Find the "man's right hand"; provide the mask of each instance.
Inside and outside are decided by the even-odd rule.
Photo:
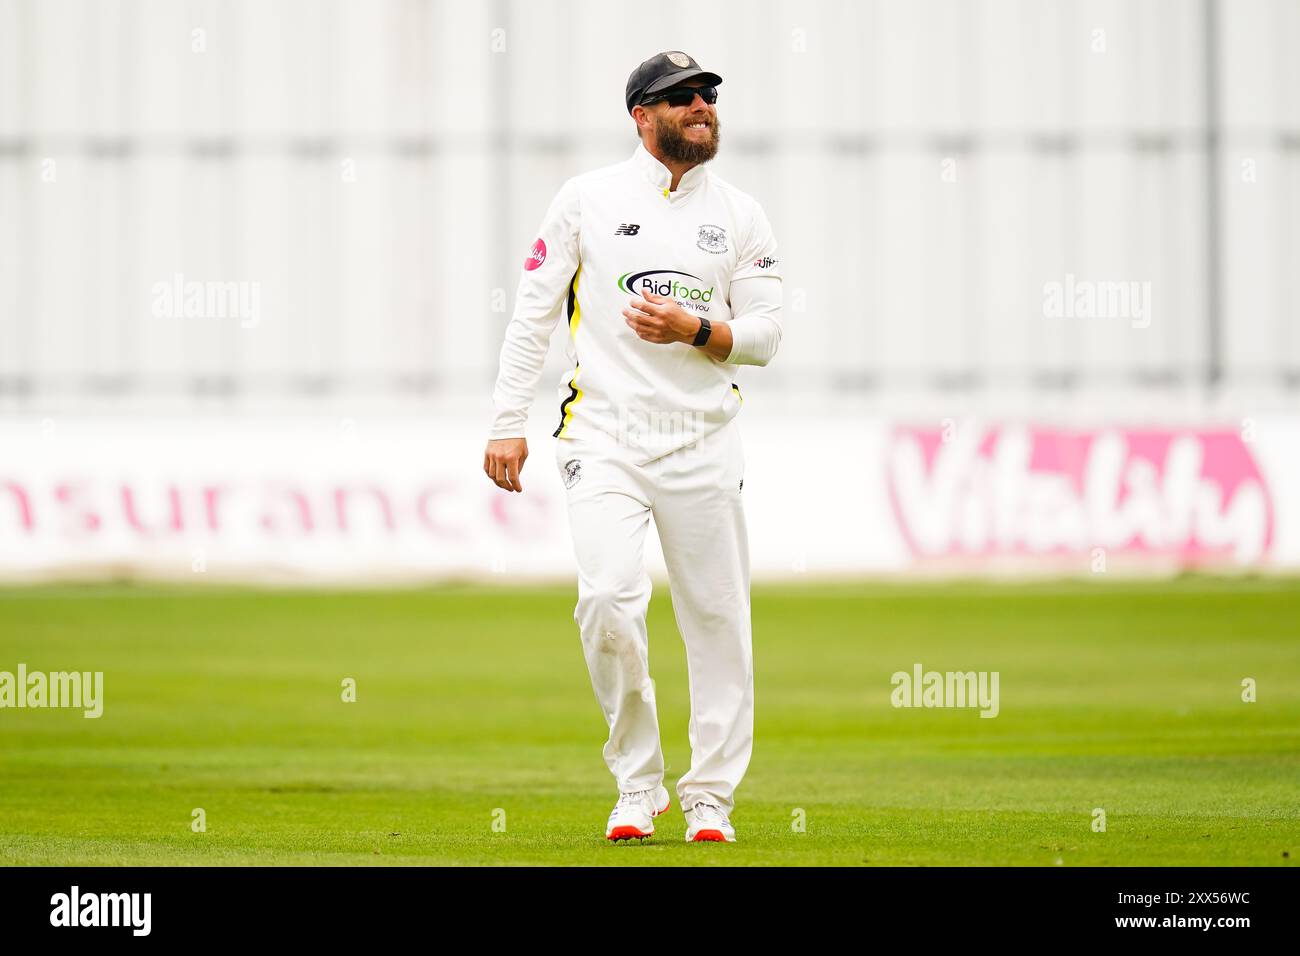
[[[527,442],[525,438],[509,438],[488,441],[485,452],[484,469],[489,478],[498,486],[508,491],[523,492],[520,480],[520,473],[528,455]]]

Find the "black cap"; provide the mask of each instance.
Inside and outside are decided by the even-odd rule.
[[[700,78],[710,85],[719,85],[723,79],[715,73],[704,71],[692,57],[680,51],[670,51],[658,54],[640,64],[629,77],[625,92],[626,107],[629,113],[646,95],[662,91],[691,79]]]

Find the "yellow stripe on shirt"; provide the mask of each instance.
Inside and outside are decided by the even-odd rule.
[[[563,402],[561,406],[561,423],[552,437],[563,437],[572,417],[572,406],[582,399],[583,391],[576,384],[576,380],[580,372],[580,361],[576,366],[569,383],[570,389],[570,395]],[[571,297],[572,309],[569,319],[570,335],[576,339],[576,332],[580,323],[581,317],[577,294],[578,282],[581,272],[581,264],[571,283]]]

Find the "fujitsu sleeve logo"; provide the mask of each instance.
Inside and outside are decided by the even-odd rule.
[[[532,246],[528,255],[524,261],[524,270],[529,271],[537,269],[543,264],[546,258],[547,250],[545,242],[539,237]]]

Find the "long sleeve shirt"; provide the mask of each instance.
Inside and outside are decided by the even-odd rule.
[[[513,312],[501,350],[490,438],[522,437],[554,325],[562,315],[568,326],[568,370],[559,383],[553,436],[561,440],[601,431],[636,449],[646,462],[689,444],[727,423],[739,412],[742,400],[736,380],[736,365],[766,365],[779,348],[782,332],[781,269],[772,229],[758,201],[698,164],[682,175],[676,190],[670,190],[671,171],[639,144],[629,160],[568,179],[553,199],[524,263]],[[624,320],[621,311],[646,290],[673,298],[684,310],[730,326],[734,345],[724,362],[687,343],[658,344],[640,339]]]

